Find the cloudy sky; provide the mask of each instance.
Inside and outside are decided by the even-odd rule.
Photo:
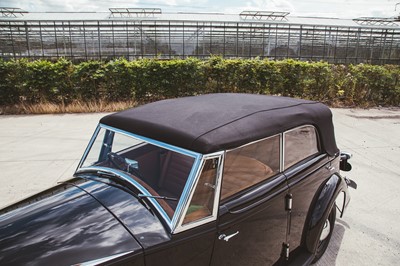
[[[18,7],[30,12],[51,12],[58,11],[77,12],[86,11],[107,12],[109,7],[155,7],[160,8],[165,12],[211,12],[230,13],[237,14],[245,10],[284,11],[289,11],[291,15],[304,16],[315,16],[345,18],[368,17],[391,17],[398,16],[400,12],[400,3],[397,7],[397,11],[395,11],[395,6],[400,0],[249,0],[245,1],[235,0],[134,0],[121,0],[116,1],[108,0],[0,0],[0,7]]]

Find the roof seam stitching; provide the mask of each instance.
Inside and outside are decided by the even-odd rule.
[[[190,146],[192,149],[194,145],[198,139],[199,139],[205,135],[206,135],[218,129],[233,123],[246,117],[248,117],[258,113],[267,112],[276,110],[283,109],[291,108],[297,106],[309,104],[317,104],[320,102],[315,102],[315,101],[313,102],[305,103],[301,103],[289,106],[274,108],[266,110],[262,110],[251,113],[241,117],[235,119],[224,124],[207,131],[195,138],[192,142]]]

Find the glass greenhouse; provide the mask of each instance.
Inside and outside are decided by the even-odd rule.
[[[400,24],[394,19],[360,18],[351,20],[327,18],[294,17],[285,12],[247,11],[235,15],[214,13],[164,13],[158,8],[110,8],[110,12],[82,13],[31,13],[15,8],[0,8],[0,56],[5,59],[26,57],[31,58],[53,58],[64,57],[73,60],[83,60],[94,59],[107,60],[120,57],[124,57],[130,60],[141,58],[155,58],[164,59],[194,57],[205,58],[215,55],[220,55],[226,58],[264,58],[275,59],[292,58],[302,60],[325,61],[333,63],[345,63],[400,64]]]

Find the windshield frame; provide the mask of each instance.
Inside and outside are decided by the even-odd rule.
[[[139,190],[141,194],[149,196],[153,195],[143,186],[122,171],[106,167],[94,166],[82,167],[101,129],[108,130],[145,142],[149,144],[175,152],[194,158],[194,161],[188,177],[172,219],[167,214],[155,198],[148,197],[147,199],[158,212],[168,226],[172,233],[177,226],[188,202],[192,188],[196,182],[196,178],[199,173],[203,155],[201,154],[178,147],[159,141],[138,135],[106,125],[99,123],[76,169],[75,174],[83,173],[89,171],[93,171],[108,172],[116,175],[132,185]]]

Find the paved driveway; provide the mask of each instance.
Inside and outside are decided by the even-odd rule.
[[[343,150],[353,153],[354,157],[351,161],[353,168],[347,175],[358,183],[357,191],[351,190],[352,199],[344,218],[337,220],[332,240],[327,252],[317,265],[398,265],[400,258],[400,228],[399,223],[400,211],[400,109],[374,109],[370,110],[350,109],[333,109],[335,128],[338,146]],[[0,116],[0,208],[11,203],[55,184],[61,180],[68,178],[72,175],[98,121],[105,114],[67,114],[63,115],[7,116]]]

